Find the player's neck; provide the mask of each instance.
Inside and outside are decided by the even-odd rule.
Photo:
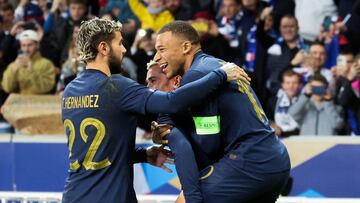
[[[108,64],[105,62],[94,61],[92,62],[88,62],[86,66],[86,69],[93,69],[98,70],[102,72],[108,76],[109,76],[110,78],[111,74]]]
[[[184,66],[184,71],[187,72],[190,68],[192,64],[196,54],[201,50],[201,47],[197,47],[199,48],[194,49],[191,54],[190,53],[185,61]]]

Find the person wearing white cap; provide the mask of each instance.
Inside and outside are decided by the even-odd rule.
[[[40,39],[38,34],[33,30],[24,30],[19,36],[19,38],[21,49],[15,61],[10,64],[7,68],[4,73],[2,82],[2,86],[5,91],[9,93],[32,94],[45,94],[50,92],[53,88],[55,84],[55,69],[53,63],[49,60],[41,56],[39,49],[39,43]]]

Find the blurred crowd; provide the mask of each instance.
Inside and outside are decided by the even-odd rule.
[[[227,61],[236,63],[245,69],[252,79],[252,87],[259,99],[277,135],[283,137],[294,135],[360,135],[360,0],[181,0],[19,0],[0,0],[0,66],[1,80],[0,99],[1,105],[10,93],[29,94],[59,94],[72,79],[86,67],[79,60],[79,54],[75,42],[81,22],[91,18],[97,17],[120,21],[123,25],[123,35],[127,52],[121,68],[113,68],[112,73],[120,73],[137,81],[142,84],[147,84],[147,63],[154,58],[156,34],[165,24],[175,20],[188,21],[198,32],[201,38],[201,44],[204,52]],[[147,133],[150,129],[149,118],[143,118],[139,124]]]

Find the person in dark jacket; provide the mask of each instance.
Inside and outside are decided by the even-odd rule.
[[[65,18],[59,14],[58,8],[54,7],[52,9],[47,20],[52,21],[51,26],[44,36],[42,45],[41,49],[44,57],[48,58],[54,63],[56,67],[60,67],[60,66],[67,58],[67,52],[70,42],[71,37],[73,32],[74,26],[80,26],[80,22],[87,20],[86,14],[87,10],[87,5],[85,0],[70,0],[69,11],[69,17]]]
[[[357,55],[352,66],[350,68],[349,72],[343,76],[339,77],[336,83],[335,101],[342,106],[347,114],[348,125],[350,126],[351,133],[356,135],[360,135],[360,55]]]

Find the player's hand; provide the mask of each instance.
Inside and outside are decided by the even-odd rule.
[[[172,164],[174,164],[174,161],[170,159],[173,158],[173,157],[170,150],[164,149],[164,145],[163,145],[159,147],[155,146],[153,146],[146,151],[147,157],[147,162],[150,163],[150,164],[161,168],[167,172],[172,173],[172,172],[173,171],[163,164],[165,163]]]
[[[227,63],[221,67],[225,72],[227,76],[227,81],[240,80],[244,81],[245,83],[250,84],[251,79],[243,69],[233,63]]]
[[[168,140],[165,140],[164,137],[169,134],[172,127],[171,125],[165,124],[158,124],[158,123],[154,121],[151,123],[152,139],[155,144],[167,144],[168,142]]]

